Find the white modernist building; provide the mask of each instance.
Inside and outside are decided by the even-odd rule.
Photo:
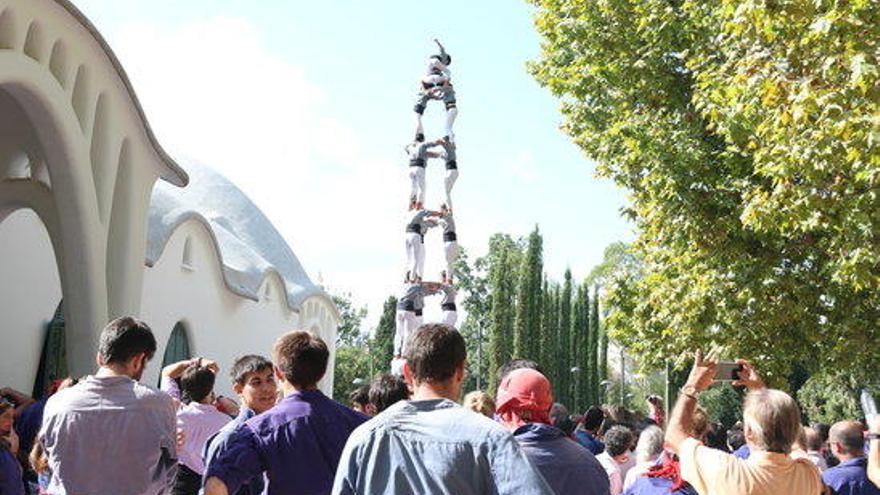
[[[228,180],[203,165],[189,164],[183,169],[166,154],[155,138],[120,63],[92,24],[68,0],[0,0],[0,385],[29,390],[66,368],[72,376],[94,371],[97,336],[109,318],[134,314],[151,324],[159,342],[158,354],[143,381],[155,384],[162,361],[202,354],[228,366],[235,357],[246,353],[268,354],[276,336],[295,327],[314,330],[334,349],[339,314],[330,297],[311,281],[287,243],[254,204]],[[332,392],[332,362],[320,388]],[[229,393],[228,380],[220,379],[220,389]]]

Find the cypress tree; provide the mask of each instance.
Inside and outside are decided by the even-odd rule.
[[[589,405],[599,404],[599,400],[601,375],[599,367],[599,311],[598,288],[594,288],[593,296],[589,318],[589,327],[586,365],[589,372],[589,380],[590,384],[589,393]]]
[[[570,383],[571,368],[570,351],[571,313],[572,289],[572,278],[570,268],[565,271],[564,281],[559,306],[559,317],[557,330],[559,335],[557,353],[558,351],[559,360],[557,370],[559,382],[560,401],[571,408]]]
[[[539,357],[538,361],[540,365],[545,372],[548,379],[552,383],[556,383],[556,372],[553,351],[555,344],[555,328],[553,325],[553,309],[554,309],[550,284],[545,274],[543,282],[542,293],[541,329],[539,349]]]
[[[393,356],[393,340],[395,332],[395,327],[397,298],[390,295],[383,305],[383,312],[376,329],[370,349],[372,355],[375,369],[380,370],[384,370],[389,367]]]
[[[497,388],[497,369],[509,360],[513,349],[511,344],[514,319],[514,296],[518,255],[517,247],[506,237],[498,242],[490,243],[490,281],[491,305],[489,329],[488,369],[487,390],[493,393]]]
[[[537,226],[529,236],[525,256],[520,265],[516,301],[517,301],[514,340],[514,356],[535,360],[539,360],[538,349],[538,340],[540,332],[541,315],[540,310],[541,305],[542,275],[543,270],[542,249],[543,241]]]
[[[599,360],[598,375],[600,383],[608,379],[608,367],[607,363],[608,347],[608,337],[604,327],[602,329],[601,320],[597,319],[597,330],[599,337]],[[600,401],[604,402],[608,399],[605,395],[606,388],[602,387]]]

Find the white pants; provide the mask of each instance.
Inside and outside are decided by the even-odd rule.
[[[455,143],[453,130],[453,125],[458,113],[458,108],[456,107],[447,110],[446,123],[446,134],[451,142]]]
[[[425,168],[417,166],[409,166],[409,176],[411,183],[411,189],[410,198],[415,198],[418,203],[424,204],[426,188],[425,173]]]
[[[458,169],[447,169],[444,182],[445,188],[445,199],[447,207],[452,211],[453,207],[451,196],[452,189],[457,179],[459,174]]]
[[[425,259],[424,245],[420,234],[412,232],[407,232],[406,237],[407,270],[409,270],[411,278],[418,277],[422,279]]]
[[[442,318],[442,323],[456,328],[457,318],[457,311],[443,311]]]
[[[459,247],[457,241],[444,242],[444,248],[446,264],[446,272],[448,280],[453,280],[453,268],[456,260],[457,260],[459,252]]]
[[[402,356],[405,351],[405,346],[408,338],[422,323],[423,318],[420,316],[416,316],[415,312],[398,309],[396,313],[396,326],[394,340],[394,356]]]

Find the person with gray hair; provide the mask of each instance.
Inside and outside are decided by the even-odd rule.
[[[681,390],[670,418],[665,438],[668,447],[679,455],[682,478],[693,486],[698,493],[717,495],[774,495],[783,494],[816,495],[823,493],[824,488],[818,468],[808,458],[793,459],[789,454],[801,430],[801,417],[799,407],[792,397],[782,391],[767,388],[752,364],[744,360],[736,361],[742,368],[733,384],[749,388],[743,408],[745,438],[752,454],[746,461],[729,454],[706,447],[692,434],[690,425],[699,394],[715,383],[718,366],[717,349],[704,356],[699,350],[696,354],[695,362],[685,385]]]
[[[822,477],[824,482],[831,490],[834,495],[880,495],[880,490],[867,477],[867,461],[864,450],[864,427],[859,421],[841,421],[832,426],[829,433],[829,442],[831,450],[834,456],[841,461],[839,465],[824,472]]]
[[[640,433],[636,447],[635,453],[636,457],[636,465],[631,468],[626,474],[623,486],[624,491],[634,484],[637,479],[648,471],[651,466],[655,465],[662,454],[664,450],[664,432],[659,426],[652,425],[647,427]]]

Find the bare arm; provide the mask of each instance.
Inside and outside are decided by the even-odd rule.
[[[704,358],[701,351],[697,351],[694,364],[687,381],[679,396],[668,423],[665,438],[665,442],[670,449],[677,453],[683,442],[689,438],[693,438],[691,434],[692,430],[692,418],[697,405],[697,394],[711,386],[714,381],[717,371],[717,352],[713,350]]]
[[[870,480],[875,486],[880,487],[880,439],[872,439],[870,442],[870,450],[868,460],[867,474]],[[880,416],[877,416],[871,419],[869,427],[870,432],[875,434],[880,433]]]
[[[223,481],[216,477],[209,477],[205,483],[204,490],[205,495],[229,495],[227,487]]]
[[[197,358],[180,361],[166,366],[162,369],[161,376],[173,379],[177,378],[189,367],[197,363]]]

